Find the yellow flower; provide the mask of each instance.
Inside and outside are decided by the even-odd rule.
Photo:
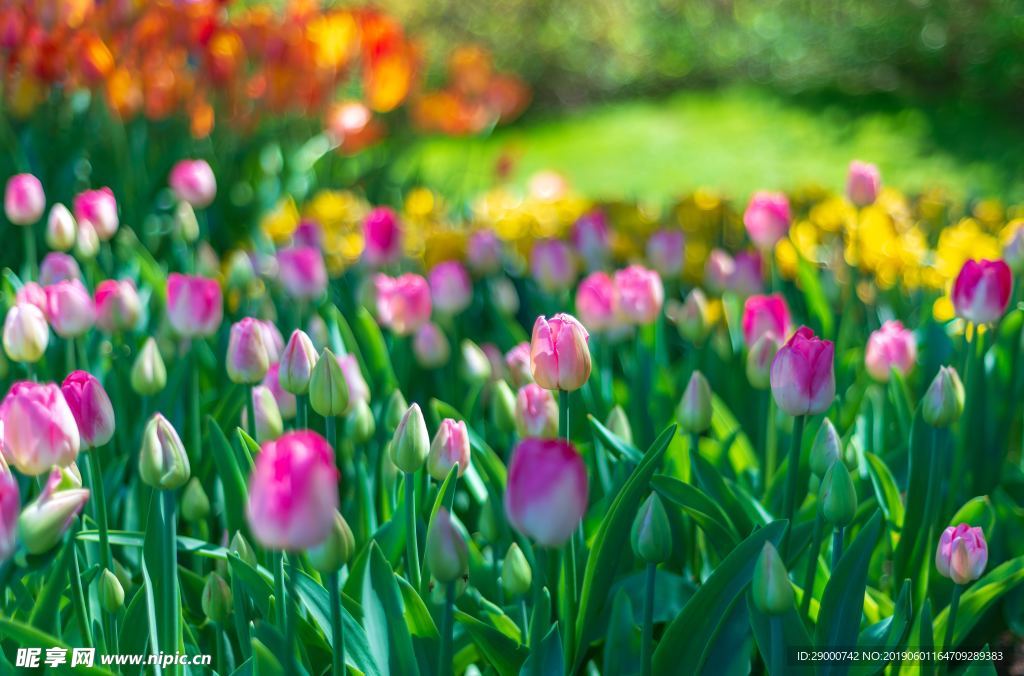
[[[261,227],[275,244],[283,244],[293,234],[299,223],[299,213],[293,198],[285,195],[276,206],[263,217]]]

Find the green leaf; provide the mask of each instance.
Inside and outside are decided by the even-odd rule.
[[[881,508],[894,532],[899,533],[902,527],[904,516],[904,511],[899,489],[888,466],[879,456],[866,452],[865,457],[868,462],[869,473],[874,490]]]
[[[933,625],[930,599],[925,599],[915,621],[911,634],[915,638],[908,643],[924,653],[934,650]],[[906,674],[910,676],[926,676],[935,673],[935,662],[927,661],[904,661],[900,667],[900,674]]]
[[[58,625],[61,596],[68,583],[68,576],[73,559],[74,547],[74,538],[68,538],[62,549],[59,557],[47,576],[46,581],[38,595],[29,618],[30,624],[42,631],[52,631],[58,629]]]
[[[655,475],[651,480],[651,487],[664,498],[677,505],[690,514],[706,534],[719,556],[724,557],[739,543],[740,538],[728,517],[717,504],[698,488],[667,475]]]
[[[352,330],[361,348],[360,352],[364,358],[368,369],[368,373],[376,386],[375,392],[388,393],[398,385],[397,380],[383,335],[378,325],[366,308],[360,306],[355,312]]]
[[[48,648],[63,648],[70,651],[72,647],[57,638],[33,626],[19,622],[10,618],[0,617],[0,635],[6,640],[10,640],[22,647],[43,649],[44,651]],[[76,666],[74,673],[77,674],[81,673],[96,676],[113,676],[111,671],[98,667]],[[70,663],[70,652],[67,657]]]
[[[909,580],[905,580],[900,593],[896,601],[893,615],[875,624],[861,632],[857,645],[860,650],[877,651],[884,653],[888,651],[894,651],[903,645],[904,639],[911,627],[913,611],[911,593],[912,586]],[[860,662],[852,666],[851,673],[858,674],[876,674],[887,664],[884,660],[880,659],[873,662]]]
[[[178,552],[191,554],[202,557],[223,560],[227,558],[228,550],[224,547],[212,544],[208,542],[185,536],[177,535],[176,540]],[[143,547],[145,543],[145,534],[137,531],[119,531],[113,530],[108,532],[111,545],[139,548]],[[95,530],[88,530],[77,533],[77,538],[84,541],[99,542],[99,533]]]
[[[653,667],[655,673],[676,673],[682,667],[689,673],[701,673],[714,639],[736,602],[751,582],[757,557],[765,543],[769,541],[778,546],[787,525],[784,520],[773,522],[751,534],[726,557],[691,598],[682,611],[665,629],[654,652]]]
[[[752,595],[747,593],[747,611],[755,640],[769,675],[771,666],[779,660],[773,653],[773,647],[771,639],[771,617],[758,610],[754,604]],[[781,616],[783,640],[783,648],[787,651],[798,649],[807,649],[812,647],[812,641],[795,606]],[[784,666],[784,673],[811,673],[815,670],[809,662],[806,666],[790,664],[787,655],[782,655],[781,662]]]
[[[228,532],[232,534],[240,531],[248,538],[250,537],[244,511],[248,501],[247,488],[243,472],[227,439],[220,427],[212,418],[207,417],[208,438],[218,476],[223,488],[224,496],[223,508]]]
[[[641,635],[634,620],[634,615],[629,595],[625,589],[620,589],[613,600],[604,649],[602,666],[605,673],[612,674],[636,673],[640,671]]]
[[[737,476],[747,470],[756,470],[759,464],[757,455],[750,441],[737,420],[726,404],[717,395],[713,394],[712,399],[712,414],[711,429],[715,437],[724,443],[728,443],[727,452],[730,463]]]
[[[833,338],[833,315],[830,304],[824,292],[817,268],[797,252],[798,263],[797,268],[797,277],[798,287],[802,290],[809,312],[817,321],[818,334],[826,338]]]
[[[370,547],[369,556],[362,584],[362,605],[368,643],[375,660],[385,673],[419,674],[419,667],[415,659],[411,638],[406,623],[397,619],[405,615],[401,594],[395,579],[395,574],[374,542]]]
[[[518,673],[528,654],[528,650],[524,646],[510,638],[495,628],[486,624],[466,613],[456,610],[454,616],[456,621],[464,627],[472,640],[485,658],[496,671],[503,676],[512,676]]]
[[[937,646],[941,649],[949,650],[955,648],[981,619],[985,612],[1003,596],[1024,580],[1024,555],[1010,560],[997,567],[965,589],[961,597],[951,646]],[[933,632],[936,637],[945,637],[949,608],[947,607],[935,617]]]
[[[728,516],[741,537],[753,531],[754,524],[735,495],[725,482],[720,472],[698,453],[691,453],[690,457],[696,480],[705,493],[720,505]]]
[[[602,424],[592,415],[588,414],[587,418],[588,422],[604,447],[613,452],[614,454],[631,462],[637,464],[641,462],[643,458],[643,454],[631,444],[629,444]]]
[[[973,527],[981,527],[990,539],[996,525],[996,512],[989,496],[978,496],[970,500],[961,507],[949,522],[948,526],[955,526],[961,523],[966,523]]]
[[[395,576],[402,597],[404,612],[404,618],[411,635],[415,637],[437,640],[440,635],[427,607],[420,595],[403,576]]]
[[[254,638],[252,641],[253,661],[253,672],[254,676],[285,676],[285,672],[283,667],[272,650],[259,640]]]
[[[898,580],[910,578],[914,585],[913,597],[919,601],[925,597],[929,578],[931,555],[931,539],[935,525],[936,513],[940,504],[939,489],[940,474],[937,470],[940,465],[938,447],[945,438],[946,430],[935,430],[922,419],[921,406],[917,406],[911,427],[907,474],[909,478],[901,536],[893,556],[893,577]]]
[[[969,663],[962,673],[962,676],[994,676],[998,673],[992,660],[990,659],[979,659]],[[986,643],[981,649],[980,653],[986,653],[990,652],[989,644]]]

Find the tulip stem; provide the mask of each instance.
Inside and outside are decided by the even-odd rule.
[[[769,390],[767,396],[765,430],[765,456],[764,493],[767,496],[771,480],[774,476],[778,463],[778,448],[776,432],[776,415],[774,399]]]
[[[200,387],[200,366],[198,353],[193,342],[190,348],[191,363],[192,368],[190,405],[191,409],[190,422],[192,447],[189,454],[192,461],[196,463],[201,456]]]
[[[112,571],[112,559],[109,541],[107,508],[101,463],[99,456],[100,448],[93,448],[87,452],[93,497],[94,513],[97,523],[103,567]]]
[[[247,430],[250,437],[255,441],[257,437],[257,431],[255,415],[254,390],[254,386],[249,384],[246,388],[246,394]]]
[[[952,650],[953,646],[954,633],[957,614],[961,595],[963,590],[963,586],[959,584],[954,584],[947,621],[945,636],[942,646],[942,651],[948,651]],[[940,667],[940,673],[945,673],[948,668],[948,662],[943,662]]]
[[[340,584],[338,572],[334,571],[328,575],[327,580],[331,609],[331,616],[333,659],[333,676],[344,676],[346,670],[345,665],[345,649],[342,610],[342,604],[339,586]]]
[[[308,411],[307,409],[308,395],[300,394],[296,396],[296,429],[307,429],[307,421]]]
[[[820,509],[817,509],[812,536],[811,548],[808,557],[808,562],[803,590],[803,596],[801,602],[801,617],[809,618],[810,602],[814,592],[814,586],[816,578],[818,560],[823,534],[823,521]]]
[[[648,563],[646,567],[644,604],[643,609],[643,629],[641,651],[642,676],[651,676],[652,672],[653,637],[653,615],[656,575],[656,563]]]
[[[26,277],[26,281],[37,279],[38,273],[35,234],[32,226],[22,226],[24,236]]]
[[[285,629],[286,616],[285,605],[284,561],[284,555],[282,551],[275,551],[273,555],[274,588],[275,600],[275,612],[277,625],[283,630]]]
[[[570,440],[569,426],[570,404],[570,392],[565,390],[559,390],[558,395],[559,417],[559,437],[568,441]]]
[[[785,673],[783,662],[784,648],[783,631],[783,621],[781,615],[771,615],[769,619],[770,624],[771,650],[769,674],[772,676],[780,676]]]
[[[69,572],[69,582],[72,594],[72,600],[78,620],[81,639],[86,647],[94,647],[95,644],[91,629],[91,622],[87,610],[85,596],[83,588],[80,563],[76,546],[76,529],[71,534],[65,546],[72,548],[72,568]]]
[[[548,627],[544,626],[547,622],[541,620],[541,607],[544,602],[544,581],[547,564],[547,550],[539,544],[534,547],[533,592],[533,618],[531,622],[529,646],[531,653],[534,653],[535,661],[539,662],[539,650]],[[540,673],[539,664],[535,664],[535,672]]]
[[[455,581],[446,584],[446,595],[441,630],[441,641],[438,660],[438,668],[437,673],[441,676],[449,676],[453,673],[452,652],[453,615],[456,587]]]
[[[406,561],[410,584],[415,590],[420,590],[420,569],[415,512],[415,484],[413,472],[404,472],[405,496],[406,530]]]
[[[781,553],[784,561],[788,554],[789,544],[794,526],[794,517],[796,506],[796,499],[797,483],[799,479],[799,469],[801,454],[802,439],[806,416],[800,415],[795,417],[793,429],[791,450],[788,461],[787,475],[785,487],[783,516],[789,523],[782,542]]]
[[[179,641],[180,606],[177,575],[176,504],[175,493],[171,490],[159,490],[153,498],[160,501],[162,527],[164,531],[164,537],[162,562],[163,566],[161,583],[164,597],[163,641],[160,645],[162,652],[177,652]],[[179,669],[175,668],[171,673],[180,673]]]
[[[838,525],[833,533],[832,560],[832,568],[833,574],[836,569],[841,559],[843,553],[844,533],[844,527]]]

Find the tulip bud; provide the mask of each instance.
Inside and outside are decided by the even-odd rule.
[[[131,369],[130,378],[132,389],[141,396],[152,396],[162,391],[166,384],[167,375],[166,368],[155,339],[149,336],[144,343],[135,360]]]
[[[466,543],[462,535],[454,525],[447,509],[441,506],[428,528],[426,539],[425,560],[434,578],[443,584],[451,583],[464,576],[468,570],[468,552]]]
[[[439,312],[444,315],[453,316],[462,312],[471,304],[473,291],[472,282],[467,271],[463,265],[456,261],[445,261],[438,264],[430,271],[428,278],[433,306]]]
[[[418,364],[424,368],[431,369],[440,367],[448,362],[450,355],[450,347],[447,337],[435,323],[427,322],[417,330],[413,339],[413,351]]]
[[[754,574],[752,582],[752,594],[755,606],[763,613],[770,615],[783,615],[794,607],[795,597],[785,566],[777,550],[770,542],[766,542],[763,547],[755,565]]]
[[[554,316],[549,320],[543,316],[538,317],[534,325],[531,340],[531,368],[534,380],[544,389],[572,391],[579,389],[588,380],[592,368],[590,351],[588,345],[589,335],[580,322],[570,315],[562,313]]]
[[[73,216],[68,208],[62,204],[58,203],[51,208],[47,221],[46,242],[51,249],[58,251],[68,251],[74,246],[76,235],[76,224]]]
[[[99,252],[100,240],[97,232],[93,224],[88,221],[82,221],[77,224],[77,229],[74,250],[76,255],[79,259],[87,261],[95,258]]]
[[[763,191],[758,191],[752,197],[744,213],[743,220],[748,234],[756,246],[763,250],[771,249],[781,239],[786,235],[790,226],[791,215],[789,203],[787,197],[782,193]]]
[[[704,293],[698,288],[694,288],[687,295],[675,318],[677,330],[682,337],[696,344],[702,343],[709,329],[707,300]]]
[[[346,418],[345,423],[345,432],[347,437],[357,444],[364,444],[374,437],[376,429],[376,423],[372,411],[365,400],[357,400],[350,413]]]
[[[338,361],[330,349],[325,348],[313,369],[309,384],[309,396],[310,404],[316,413],[325,417],[335,417],[343,415],[347,410],[349,403],[349,393],[347,384]]]
[[[115,614],[123,607],[125,595],[124,589],[120,581],[116,575],[108,569],[104,569],[99,579],[99,593],[100,603],[103,609],[108,613]]]
[[[420,469],[423,465],[428,455],[430,448],[430,440],[422,412],[418,404],[414,403],[407,409],[393,435],[391,447],[391,456],[394,463],[403,472],[412,473]]]
[[[175,230],[185,243],[193,243],[199,238],[200,232],[198,220],[193,207],[187,202],[182,201],[175,207],[174,218]]]
[[[256,319],[246,317],[232,325],[230,335],[226,359],[226,367],[229,379],[233,382],[241,384],[251,384],[258,383],[266,374],[269,368],[270,360],[267,347],[264,343],[264,333]]]
[[[266,385],[260,385],[252,388],[253,407],[255,418],[256,441],[261,442],[272,440],[280,436],[283,432],[283,422],[279,407],[272,391]],[[248,426],[247,411],[243,411],[243,426]]]
[[[516,397],[515,422],[517,432],[521,437],[554,438],[558,432],[558,407],[555,398],[551,392],[534,383],[528,383],[519,390]]]
[[[80,447],[80,433],[74,416],[61,390],[56,384],[22,381],[14,384],[0,407],[3,429],[3,454],[8,462],[24,474],[38,476],[45,474],[53,467],[67,467],[76,460]],[[55,481],[60,481],[59,471]]]
[[[491,366],[486,354],[476,343],[467,339],[462,341],[460,348],[461,355],[460,374],[470,384],[479,384],[488,380],[491,375]]]
[[[682,431],[693,433],[700,433],[709,429],[712,417],[712,395],[710,387],[706,379],[700,371],[694,371],[688,383],[677,409],[677,414]]]
[[[0,454],[0,563],[6,562],[15,552],[17,540],[17,529],[18,513],[20,509],[20,493],[17,481],[6,465],[2,454]]]
[[[631,425],[624,410],[620,405],[616,405],[609,413],[604,426],[629,445],[633,445],[634,441],[632,433]]]
[[[823,421],[815,437],[810,453],[809,463],[812,473],[819,478],[824,477],[828,469],[841,458],[842,443],[836,430],[830,419],[826,417]]]
[[[855,488],[849,472],[841,460],[837,460],[826,472],[822,479],[819,495],[821,503],[821,512],[827,522],[837,527],[844,527],[852,522],[857,508],[857,498]]]
[[[139,467],[140,475],[144,483],[154,488],[165,490],[174,490],[184,485],[191,476],[189,460],[178,434],[168,420],[161,413],[155,413],[144,429]]]
[[[201,606],[205,615],[211,622],[222,623],[227,619],[232,611],[232,593],[229,585],[221,576],[214,572],[208,576],[203,588],[201,599]]]
[[[779,350],[771,365],[770,380],[773,397],[778,407],[791,416],[822,414],[830,407],[835,397],[835,378],[833,365],[834,345],[831,341],[818,339],[808,327],[800,327]]]
[[[965,400],[965,390],[956,370],[951,366],[942,366],[927,390],[922,401],[922,416],[927,423],[935,427],[946,427],[955,423],[963,413]]]
[[[490,415],[491,423],[503,434],[509,434],[515,429],[516,419],[516,397],[506,381],[499,379],[491,390],[490,407]]]
[[[432,441],[427,463],[427,472],[438,481],[443,481],[453,467],[458,466],[458,475],[461,476],[469,465],[471,460],[469,438],[465,422],[447,418],[442,421],[437,433]]]
[[[99,240],[106,241],[110,240],[116,232],[119,226],[116,197],[108,186],[100,189],[86,190],[76,195],[73,201],[73,207],[76,219],[80,226],[87,222],[92,226]]]
[[[912,332],[904,328],[902,323],[896,320],[887,320],[881,328],[870,334],[865,353],[865,368],[876,381],[884,383],[889,381],[892,369],[896,369],[901,375],[905,375],[915,365],[917,358],[917,344]]]
[[[757,339],[751,347],[747,355],[746,366],[746,375],[752,387],[761,390],[768,389],[770,385],[770,375],[771,365],[781,345],[779,339],[772,333],[766,333]]]
[[[577,528],[586,510],[589,490],[587,472],[584,462],[572,444],[562,439],[531,439],[522,440],[513,452],[505,494],[505,509],[510,523],[515,529],[534,540],[538,545],[553,548],[562,546]]]
[[[132,280],[119,280],[107,279],[98,285],[94,293],[94,302],[96,309],[96,324],[105,332],[110,334],[133,329],[137,326],[141,313],[141,303]]]
[[[617,298],[616,306],[617,314],[632,325],[645,325],[654,322],[660,313],[664,302],[664,287],[660,276],[654,271],[639,265],[632,265],[615,272],[614,279]]]
[[[347,522],[341,514],[336,512],[333,527],[329,536],[323,543],[311,549],[307,553],[311,566],[321,573],[330,573],[337,572],[349,561],[356,551],[354,536]]]
[[[405,415],[409,407],[404,396],[400,390],[396,389],[392,393],[389,399],[385,410],[384,419],[385,429],[390,433],[394,433]]]
[[[82,448],[97,448],[109,442],[113,435],[115,427],[114,413],[111,402],[105,390],[96,378],[86,371],[74,371],[67,376],[61,386],[62,393],[73,415],[78,426]]]
[[[217,187],[215,175],[209,164],[205,160],[197,159],[184,159],[177,162],[172,168],[168,178],[168,183],[178,200],[187,202],[197,209],[202,209],[208,206],[216,196]]]
[[[672,553],[672,534],[666,511],[661,500],[657,495],[652,493],[642,505],[633,523],[631,534],[631,543],[635,555],[647,563],[660,563],[668,560]]]
[[[848,174],[846,192],[848,198],[856,207],[863,207],[874,203],[880,190],[880,173],[876,165],[855,160],[850,163]]]
[[[231,541],[229,546],[229,550],[238,556],[240,560],[255,568],[258,562],[256,555],[250,544],[240,532],[236,532]]]
[[[49,328],[44,314],[38,307],[25,303],[17,303],[8,310],[3,327],[3,346],[8,357],[15,362],[26,363],[35,363],[44,355],[49,339]]]
[[[51,474],[42,492],[37,499],[25,507],[18,520],[18,527],[20,538],[29,554],[41,554],[50,550],[58,543],[89,499],[90,491],[84,488],[57,490],[62,476],[59,470],[55,470]]]
[[[37,222],[45,208],[46,199],[41,182],[35,175],[25,173],[15,175],[8,179],[5,192],[4,201],[5,214],[9,222],[15,225],[28,226]]]
[[[507,316],[513,316],[519,311],[520,305],[520,301],[518,293],[515,286],[511,280],[503,276],[494,279],[490,281],[491,301],[496,309],[501,313]]]
[[[985,324],[994,323],[1006,312],[1012,292],[1013,277],[1009,266],[1002,260],[972,260],[964,263],[954,282],[951,292],[951,298],[957,316],[976,324]]]
[[[309,385],[313,370],[317,362],[317,353],[309,336],[301,330],[295,330],[291,335],[281,357],[278,373],[281,388],[287,392],[298,395],[306,394],[309,390]]]
[[[505,354],[505,363],[509,378],[509,382],[512,387],[518,388],[534,381],[531,369],[531,350],[530,343],[523,341],[512,348]]]
[[[512,599],[526,594],[532,586],[532,571],[529,563],[517,543],[513,542],[510,546],[503,561],[501,581],[505,594]]]
[[[964,585],[978,579],[984,571],[988,558],[988,547],[981,527],[972,527],[964,522],[954,527],[945,528],[941,536],[937,549],[935,563],[940,574],[953,580],[955,584]]]
[[[189,522],[196,522],[201,521],[209,515],[210,511],[210,502],[201,484],[197,478],[193,477],[189,481],[183,493],[181,504],[181,513],[185,520]]]

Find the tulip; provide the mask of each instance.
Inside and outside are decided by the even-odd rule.
[[[343,415],[349,408],[349,394],[347,384],[338,361],[330,350],[325,348],[312,371],[309,384],[309,401],[311,406],[317,414],[326,417],[337,417]]]
[[[181,512],[186,521],[191,523],[195,523],[207,518],[210,512],[210,504],[209,499],[200,482],[196,477],[192,477],[186,485],[182,495],[181,506]]]
[[[307,553],[311,565],[318,571],[322,573],[335,573],[348,563],[356,552],[354,536],[348,523],[340,513],[335,512],[331,532],[324,542],[311,549]]]
[[[270,360],[263,338],[263,333],[257,321],[249,316],[232,325],[229,340],[226,359],[226,369],[230,380],[235,383],[252,385],[264,378],[269,368]]]
[[[704,281],[709,290],[714,293],[719,294],[730,288],[735,271],[735,260],[726,252],[720,249],[713,249],[709,254],[705,264]]]
[[[529,563],[517,543],[513,542],[510,546],[503,561],[501,580],[503,589],[508,597],[515,598],[523,595],[530,590],[532,583],[532,571]]]
[[[515,286],[509,278],[503,276],[491,280],[490,285],[491,301],[496,309],[503,314],[512,317],[518,312],[520,305],[519,297]]]
[[[753,195],[744,213],[743,220],[749,237],[760,250],[769,250],[780,240],[785,237],[789,229],[791,218],[789,202],[784,194],[775,192],[759,191]]]
[[[278,379],[282,389],[295,395],[302,395],[308,392],[312,372],[317,361],[317,354],[314,346],[308,335],[300,329],[296,329],[291,335],[281,357],[278,370]]]
[[[43,490],[36,500],[25,507],[18,519],[18,529],[20,538],[29,554],[42,554],[52,549],[64,535],[89,499],[90,493],[88,489],[80,488],[59,489],[62,476],[60,470],[52,470]]]
[[[502,245],[496,234],[491,230],[479,230],[472,233],[469,237],[467,245],[467,260],[471,269],[478,274],[485,275],[493,274],[501,269]]]
[[[95,228],[91,222],[88,221],[78,222],[75,242],[74,251],[78,258],[84,260],[92,260],[97,256],[100,245],[100,240]]]
[[[538,317],[534,325],[531,340],[531,370],[534,380],[542,387],[553,390],[573,391],[579,389],[589,378],[591,370],[591,357],[588,344],[589,335],[580,322],[570,315],[562,313],[556,315],[549,320],[543,316]]]
[[[682,430],[694,434],[699,434],[710,428],[712,416],[712,393],[708,381],[700,371],[693,371],[677,409],[677,415]]]
[[[812,473],[816,476],[823,477],[832,465],[841,458],[842,443],[834,425],[827,416],[823,421],[814,439],[810,454],[809,462]]]
[[[252,547],[240,532],[236,532],[229,544],[229,552],[238,556],[240,560],[255,568],[258,564],[257,556]]]
[[[917,346],[912,332],[904,328],[902,323],[896,320],[889,320],[884,323],[881,328],[871,333],[868,341],[865,356],[865,365],[869,374],[878,382],[888,382],[892,369],[896,369],[903,376],[915,365],[917,358]]]
[[[645,563],[652,564],[657,564],[668,560],[672,553],[672,531],[664,505],[658,495],[652,493],[641,506],[633,523],[631,534],[631,543],[634,554]]]
[[[848,198],[855,206],[860,207],[868,206],[876,201],[880,188],[880,173],[876,165],[854,160],[850,163],[846,187],[846,194]]]
[[[232,594],[230,586],[221,576],[214,572],[208,576],[203,588],[201,596],[201,607],[205,616],[213,623],[223,624],[227,619],[232,611]]]
[[[130,381],[133,391],[142,396],[152,396],[162,391],[166,384],[167,375],[165,364],[160,354],[155,338],[150,337],[146,339],[133,364],[130,375]]]
[[[535,243],[530,254],[530,269],[533,277],[544,292],[553,293],[569,290],[576,278],[577,274],[576,262],[569,245],[560,240],[542,240]]]
[[[609,241],[609,220],[603,211],[597,209],[580,216],[574,223],[570,232],[570,238],[575,249],[587,264],[588,269],[596,269],[604,266],[608,257]]]
[[[257,329],[260,331],[265,349],[267,350],[269,363],[280,362],[285,345],[283,337],[280,331],[272,321],[257,319],[255,321]]]
[[[660,313],[664,300],[664,290],[660,276],[653,271],[638,265],[632,265],[615,273],[614,280],[617,298],[617,308],[620,315],[630,323],[637,325],[644,325],[652,323]]]
[[[460,345],[460,364],[459,373],[465,381],[471,384],[482,384],[491,378],[491,365],[490,360],[482,348],[472,341],[465,339]]]
[[[950,366],[941,366],[925,394],[922,401],[922,416],[927,423],[935,427],[946,427],[958,421],[964,410],[965,400],[965,390],[956,370]]]
[[[174,490],[186,484],[191,476],[191,470],[188,456],[177,432],[168,420],[161,413],[155,413],[144,428],[139,464],[139,471],[142,481],[153,488],[164,490]]]
[[[683,269],[684,259],[684,234],[678,230],[663,229],[652,234],[647,241],[646,248],[646,257],[651,266],[662,276],[666,278],[678,278]]]
[[[988,324],[997,321],[1005,312],[1008,306],[1013,286],[1012,274],[1008,265],[1003,260],[968,260],[963,265],[953,285],[951,295],[956,315],[974,324]]]
[[[419,365],[427,369],[431,369],[440,367],[447,363],[450,357],[450,346],[447,338],[438,325],[432,322],[427,322],[417,330],[413,339],[413,352]]]
[[[388,399],[384,413],[384,420],[385,428],[390,434],[394,434],[403,419],[408,412],[409,406],[403,394],[399,389],[394,389]]]
[[[364,248],[363,257],[369,265],[376,267],[397,261],[401,255],[402,238],[401,227],[396,214],[392,209],[385,207],[378,207],[371,210],[364,220],[363,226]]]
[[[350,408],[355,401],[369,402],[370,398],[370,394],[369,387],[363,375],[358,361],[353,354],[346,354],[342,355],[338,355],[336,359],[340,367],[347,386]]]
[[[101,447],[108,443],[112,437],[115,429],[114,411],[110,400],[101,383],[92,375],[85,371],[78,370],[71,373],[66,377],[61,386],[63,396],[77,424],[81,443],[81,448],[85,449]]]
[[[845,527],[852,522],[856,512],[857,504],[857,498],[855,488],[849,472],[841,460],[835,460],[822,477],[819,496],[822,515],[826,521],[837,527]]]
[[[7,181],[4,200],[5,215],[10,223],[21,226],[28,226],[38,222],[45,208],[46,200],[41,182],[33,174],[21,173],[13,176]]]
[[[468,273],[461,263],[454,261],[445,261],[435,266],[429,273],[429,283],[433,306],[442,314],[453,316],[462,312],[471,304],[473,291],[472,282]]]
[[[24,303],[17,303],[8,310],[3,327],[3,346],[8,357],[15,362],[26,363],[35,363],[44,355],[49,339],[49,330],[44,313],[36,306]]]
[[[32,305],[39,309],[45,315],[48,308],[45,288],[39,284],[30,280],[24,284],[21,288],[17,290],[15,297],[15,304],[27,304]]]
[[[616,287],[611,277],[606,273],[600,271],[591,273],[578,284],[575,300],[576,310],[581,322],[591,331],[604,331],[616,326],[617,318]]]
[[[779,293],[766,296],[754,295],[749,297],[745,300],[742,321],[742,327],[745,343],[749,349],[757,340],[767,333],[771,333],[782,342],[787,338],[791,324],[789,310],[784,298]]]
[[[542,547],[557,548],[564,544],[576,529],[586,511],[588,500],[588,480],[584,462],[572,444],[562,439],[530,439],[522,440],[515,448],[508,474],[504,500],[506,513],[511,524],[517,531],[530,538]]]
[[[261,384],[267,388],[273,395],[281,416],[283,420],[290,420],[296,417],[297,411],[297,396],[281,388],[279,375],[280,367],[279,363],[273,363],[269,368],[266,376]]]
[[[167,289],[167,309],[170,325],[182,338],[204,337],[213,335],[217,330],[223,318],[223,298],[219,283],[215,280],[202,277],[172,273],[168,276]]]
[[[780,409],[792,416],[814,415],[827,411],[835,396],[835,380],[833,366],[834,343],[816,338],[809,328],[801,326],[777,352],[771,367],[770,379],[773,396]]]
[[[84,334],[95,324],[95,309],[92,298],[81,282],[76,279],[70,279],[45,287],[47,299],[47,316],[51,325],[56,333],[63,338],[75,338]]]
[[[735,255],[733,272],[728,282],[728,289],[740,296],[745,297],[762,292],[763,282],[763,262],[760,254],[753,251],[741,251]]]
[[[558,433],[558,419],[559,413],[556,401],[550,390],[545,389],[534,383],[529,383],[518,390],[515,402],[515,428],[520,437],[555,438]]]
[[[200,235],[200,230],[198,220],[192,205],[184,201],[179,201],[175,208],[174,215],[174,233],[178,236],[185,242],[191,244],[196,242]]]
[[[73,216],[65,205],[58,203],[53,205],[48,216],[45,236],[47,245],[52,249],[59,251],[68,251],[74,246],[76,235],[76,224]]]
[[[108,279],[99,283],[96,288],[93,297],[96,313],[96,324],[103,331],[109,334],[133,330],[138,324],[141,314],[141,303],[134,284],[131,280],[120,280]]]
[[[345,434],[356,444],[363,444],[372,439],[376,431],[376,422],[372,411],[365,400],[356,399],[351,411],[345,420]]]
[[[630,422],[624,410],[620,405],[615,405],[609,413],[605,423],[606,428],[629,445],[633,445],[634,441]]]
[[[1015,274],[1019,274],[1024,273],[1024,220],[1019,220],[1012,221],[1006,228],[1010,231],[1010,235],[1005,241],[1003,248],[1003,258],[1007,263]]]
[[[707,300],[704,294],[698,287],[688,293],[675,319],[678,332],[684,338],[695,344],[700,344],[706,337],[709,327]]]
[[[491,391],[490,404],[490,420],[500,433],[509,434],[516,428],[517,418],[517,398],[505,380],[498,380]]]
[[[203,209],[210,205],[216,196],[217,186],[215,175],[209,164],[204,160],[185,159],[176,163],[170,171],[168,182],[177,199],[188,203],[196,209]]]
[[[96,190],[86,190],[74,197],[73,206],[75,218],[78,222],[80,230],[84,222],[88,222],[94,230],[96,235],[100,241],[108,241],[113,237],[119,226],[119,220],[116,201],[112,189],[106,187]]]
[[[768,332],[755,341],[748,352],[746,362],[746,374],[749,382],[754,389],[764,390],[770,386],[770,369],[776,355],[782,344],[781,340],[772,332]]]
[[[75,417],[59,387],[51,383],[44,384],[28,382],[20,382],[13,385],[3,403],[0,420],[3,424],[3,453],[7,460],[23,474],[38,476],[50,470],[53,466],[66,467],[76,460],[81,444],[80,435]]]
[[[987,564],[988,556],[988,548],[982,528],[963,523],[946,528],[943,532],[937,548],[935,560],[936,566],[941,575],[952,580],[956,585],[965,585],[981,577]]]
[[[333,449],[324,438],[312,431],[305,430],[287,433],[275,441],[263,443],[249,480],[248,522],[253,535],[264,547],[276,550],[299,550],[313,548],[325,542],[331,535],[338,506],[338,477]]]
[[[392,278],[382,274],[375,275],[374,281],[376,296],[377,313],[381,323],[395,333],[403,336],[412,334],[429,320],[432,306],[429,286],[424,278],[416,274],[406,273],[396,278]]]
[[[428,528],[426,542],[425,559],[434,578],[443,585],[456,581],[468,573],[468,549],[464,538],[455,526],[447,509],[441,506]]]
[[[45,287],[66,280],[82,280],[82,272],[78,262],[70,255],[60,252],[50,252],[43,259],[40,265],[39,283]]]
[[[508,351],[505,356],[505,364],[509,375],[510,381],[513,386],[520,387],[533,381],[531,362],[531,346],[529,342],[524,341],[519,343]]]
[[[2,455],[0,455],[0,564],[11,558],[14,553],[17,542],[17,523],[20,506],[20,494],[17,480],[6,467],[3,463]]]
[[[410,474],[420,469],[426,460],[430,450],[431,443],[422,412],[418,404],[413,403],[405,412],[393,435],[390,451],[393,462],[402,471]]]
[[[283,433],[283,422],[277,402],[271,389],[263,384],[253,387],[251,393],[255,423],[255,440],[260,443],[275,439]],[[248,412],[243,410],[242,426],[248,428]]]
[[[756,562],[752,582],[752,595],[755,606],[759,611],[768,615],[782,615],[794,608],[795,596],[783,561],[778,552],[771,542],[766,542]]]
[[[108,613],[115,614],[123,607],[125,595],[125,591],[118,577],[110,570],[104,569],[100,577],[99,584],[99,596],[100,604],[104,611]]]
[[[427,462],[427,472],[436,480],[443,481],[453,467],[458,466],[458,476],[462,475],[471,462],[469,437],[465,422],[447,418],[442,420],[439,428],[431,444]]]
[[[326,291],[328,283],[327,273],[321,252],[317,248],[296,246],[278,251],[277,258],[279,269],[279,278],[286,293],[294,299],[302,301],[308,301],[315,300],[323,296]]]

